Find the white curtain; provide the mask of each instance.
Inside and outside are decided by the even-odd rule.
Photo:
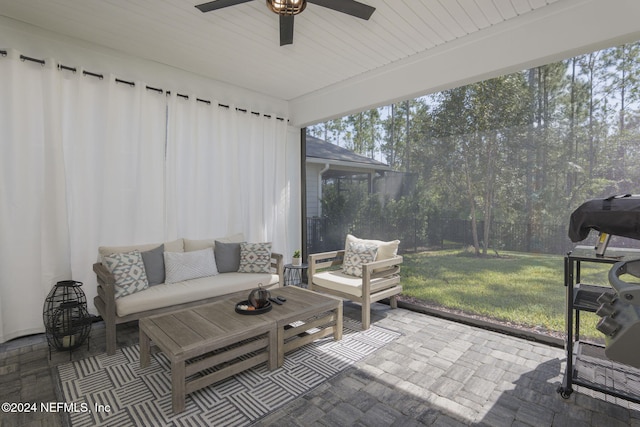
[[[228,108],[221,107],[214,101],[209,104],[197,101],[193,95],[186,98],[172,95],[169,101],[169,112],[167,159],[167,209],[169,221],[167,229],[173,230],[173,237],[184,237],[198,239],[220,237],[242,231],[248,241],[271,241],[275,251],[284,251],[287,237],[284,216],[286,205],[285,177],[287,172],[284,166],[287,124],[283,120],[241,111],[232,106]]]
[[[0,190],[0,342],[43,330],[42,312],[44,301],[51,287],[58,281],[68,279],[70,274],[68,231],[66,209],[64,167],[59,103],[60,77],[53,61],[47,60],[45,66],[29,61],[21,61],[19,52],[9,51],[7,57],[0,59],[0,141],[1,149]]]
[[[0,238],[0,343],[24,335],[43,331],[42,309],[46,295],[57,281],[71,279],[83,282],[90,312],[95,313],[96,279],[92,269],[100,245],[123,245],[161,242],[181,237],[204,239],[242,232],[250,241],[272,241],[274,251],[285,252],[287,244],[285,214],[287,207],[285,152],[287,132],[286,121],[218,106],[216,101],[206,104],[189,95],[188,99],[149,90],[143,82],[118,82],[112,74],[101,78],[78,71],[59,70],[54,60],[46,60],[44,66],[31,61],[21,61],[19,52],[9,51],[6,58],[0,58]]]
[[[97,294],[92,266],[96,261],[98,246],[163,242],[165,238],[164,227],[164,157],[166,133],[166,105],[165,96],[154,91],[147,90],[144,83],[136,82],[134,86],[116,82],[115,77],[110,74],[101,79],[80,72],[72,73],[64,71],[63,90],[63,131],[67,178],[68,212],[71,244],[70,259],[73,278],[86,284],[83,288],[89,302]],[[94,304],[89,304],[91,312]]]
[[[250,195],[246,202],[244,211],[249,232],[255,239],[273,241],[279,253],[285,253],[284,244],[287,240],[285,217],[287,206],[285,179],[286,175],[286,123],[273,117],[262,117],[253,114],[245,115],[243,125],[238,127],[242,133],[248,133],[247,137],[241,139],[248,142],[247,151],[252,152],[254,156],[241,156],[238,160],[240,164],[246,164],[247,171],[251,171],[247,185],[251,187],[256,186],[256,195]]]

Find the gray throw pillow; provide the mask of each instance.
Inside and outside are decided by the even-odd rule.
[[[240,256],[241,252],[240,247],[240,243],[228,243],[215,240],[214,251],[217,266],[220,273],[233,272],[237,272],[240,265]]]
[[[165,267],[163,254],[164,252],[164,243],[158,247],[149,251],[141,252],[141,254],[145,268],[148,281],[150,286],[161,284],[165,283]]]

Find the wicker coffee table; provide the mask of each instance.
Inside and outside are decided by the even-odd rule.
[[[272,296],[284,296],[287,300],[283,305],[275,305],[271,311],[258,315],[243,315],[235,312],[235,304],[247,298],[248,292],[237,293],[215,302],[170,313],[144,318],[139,321],[140,337],[140,366],[144,368],[150,364],[150,348],[151,342],[167,355],[171,362],[172,400],[173,411],[177,413],[185,410],[185,395],[263,363],[271,370],[283,364],[285,354],[317,339],[332,335],[336,341],[342,339],[342,300],[295,287],[273,289]],[[212,367],[220,368],[208,374],[194,375]]]

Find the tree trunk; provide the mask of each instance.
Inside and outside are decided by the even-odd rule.
[[[489,243],[490,231],[494,193],[494,187],[496,172],[495,168],[497,152],[496,151],[497,135],[492,135],[487,137],[487,163],[484,205],[484,218],[485,216],[483,235],[483,255],[487,256]]]
[[[535,95],[535,81],[536,69],[530,69],[528,72],[528,81],[530,97],[531,101],[529,123],[527,130],[526,160],[524,165],[525,169],[525,215],[527,226],[525,238],[525,248],[529,251],[532,245],[532,224],[534,219],[533,206],[533,201],[532,201],[534,189],[533,184],[534,173],[535,145],[536,98]]]
[[[464,162],[464,170],[466,181],[466,185],[467,195],[470,207],[472,234],[473,243],[476,257],[480,255],[480,247],[478,239],[477,217],[476,213],[475,204],[475,199],[470,176],[469,170],[469,166],[467,157],[466,153],[463,154]]]
[[[406,102],[406,114],[405,135],[405,139],[404,158],[403,162],[404,166],[404,169],[407,173],[411,171],[410,166],[411,159],[410,144],[410,136],[409,132],[410,128],[410,105],[408,99]]]

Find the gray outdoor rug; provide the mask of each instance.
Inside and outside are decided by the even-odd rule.
[[[249,425],[311,390],[353,364],[399,337],[399,333],[373,326],[367,331],[360,331],[361,324],[344,318],[343,340],[336,342],[331,337],[316,341],[286,355],[284,367],[269,372],[264,364],[228,379],[188,395],[184,412],[173,415],[171,397],[170,363],[163,353],[152,354],[150,366],[142,370],[139,366],[139,346],[135,346],[119,349],[113,357],[104,354],[58,366],[61,400],[70,404],[68,413],[71,426],[231,426]],[[108,404],[111,411],[102,410]]]

